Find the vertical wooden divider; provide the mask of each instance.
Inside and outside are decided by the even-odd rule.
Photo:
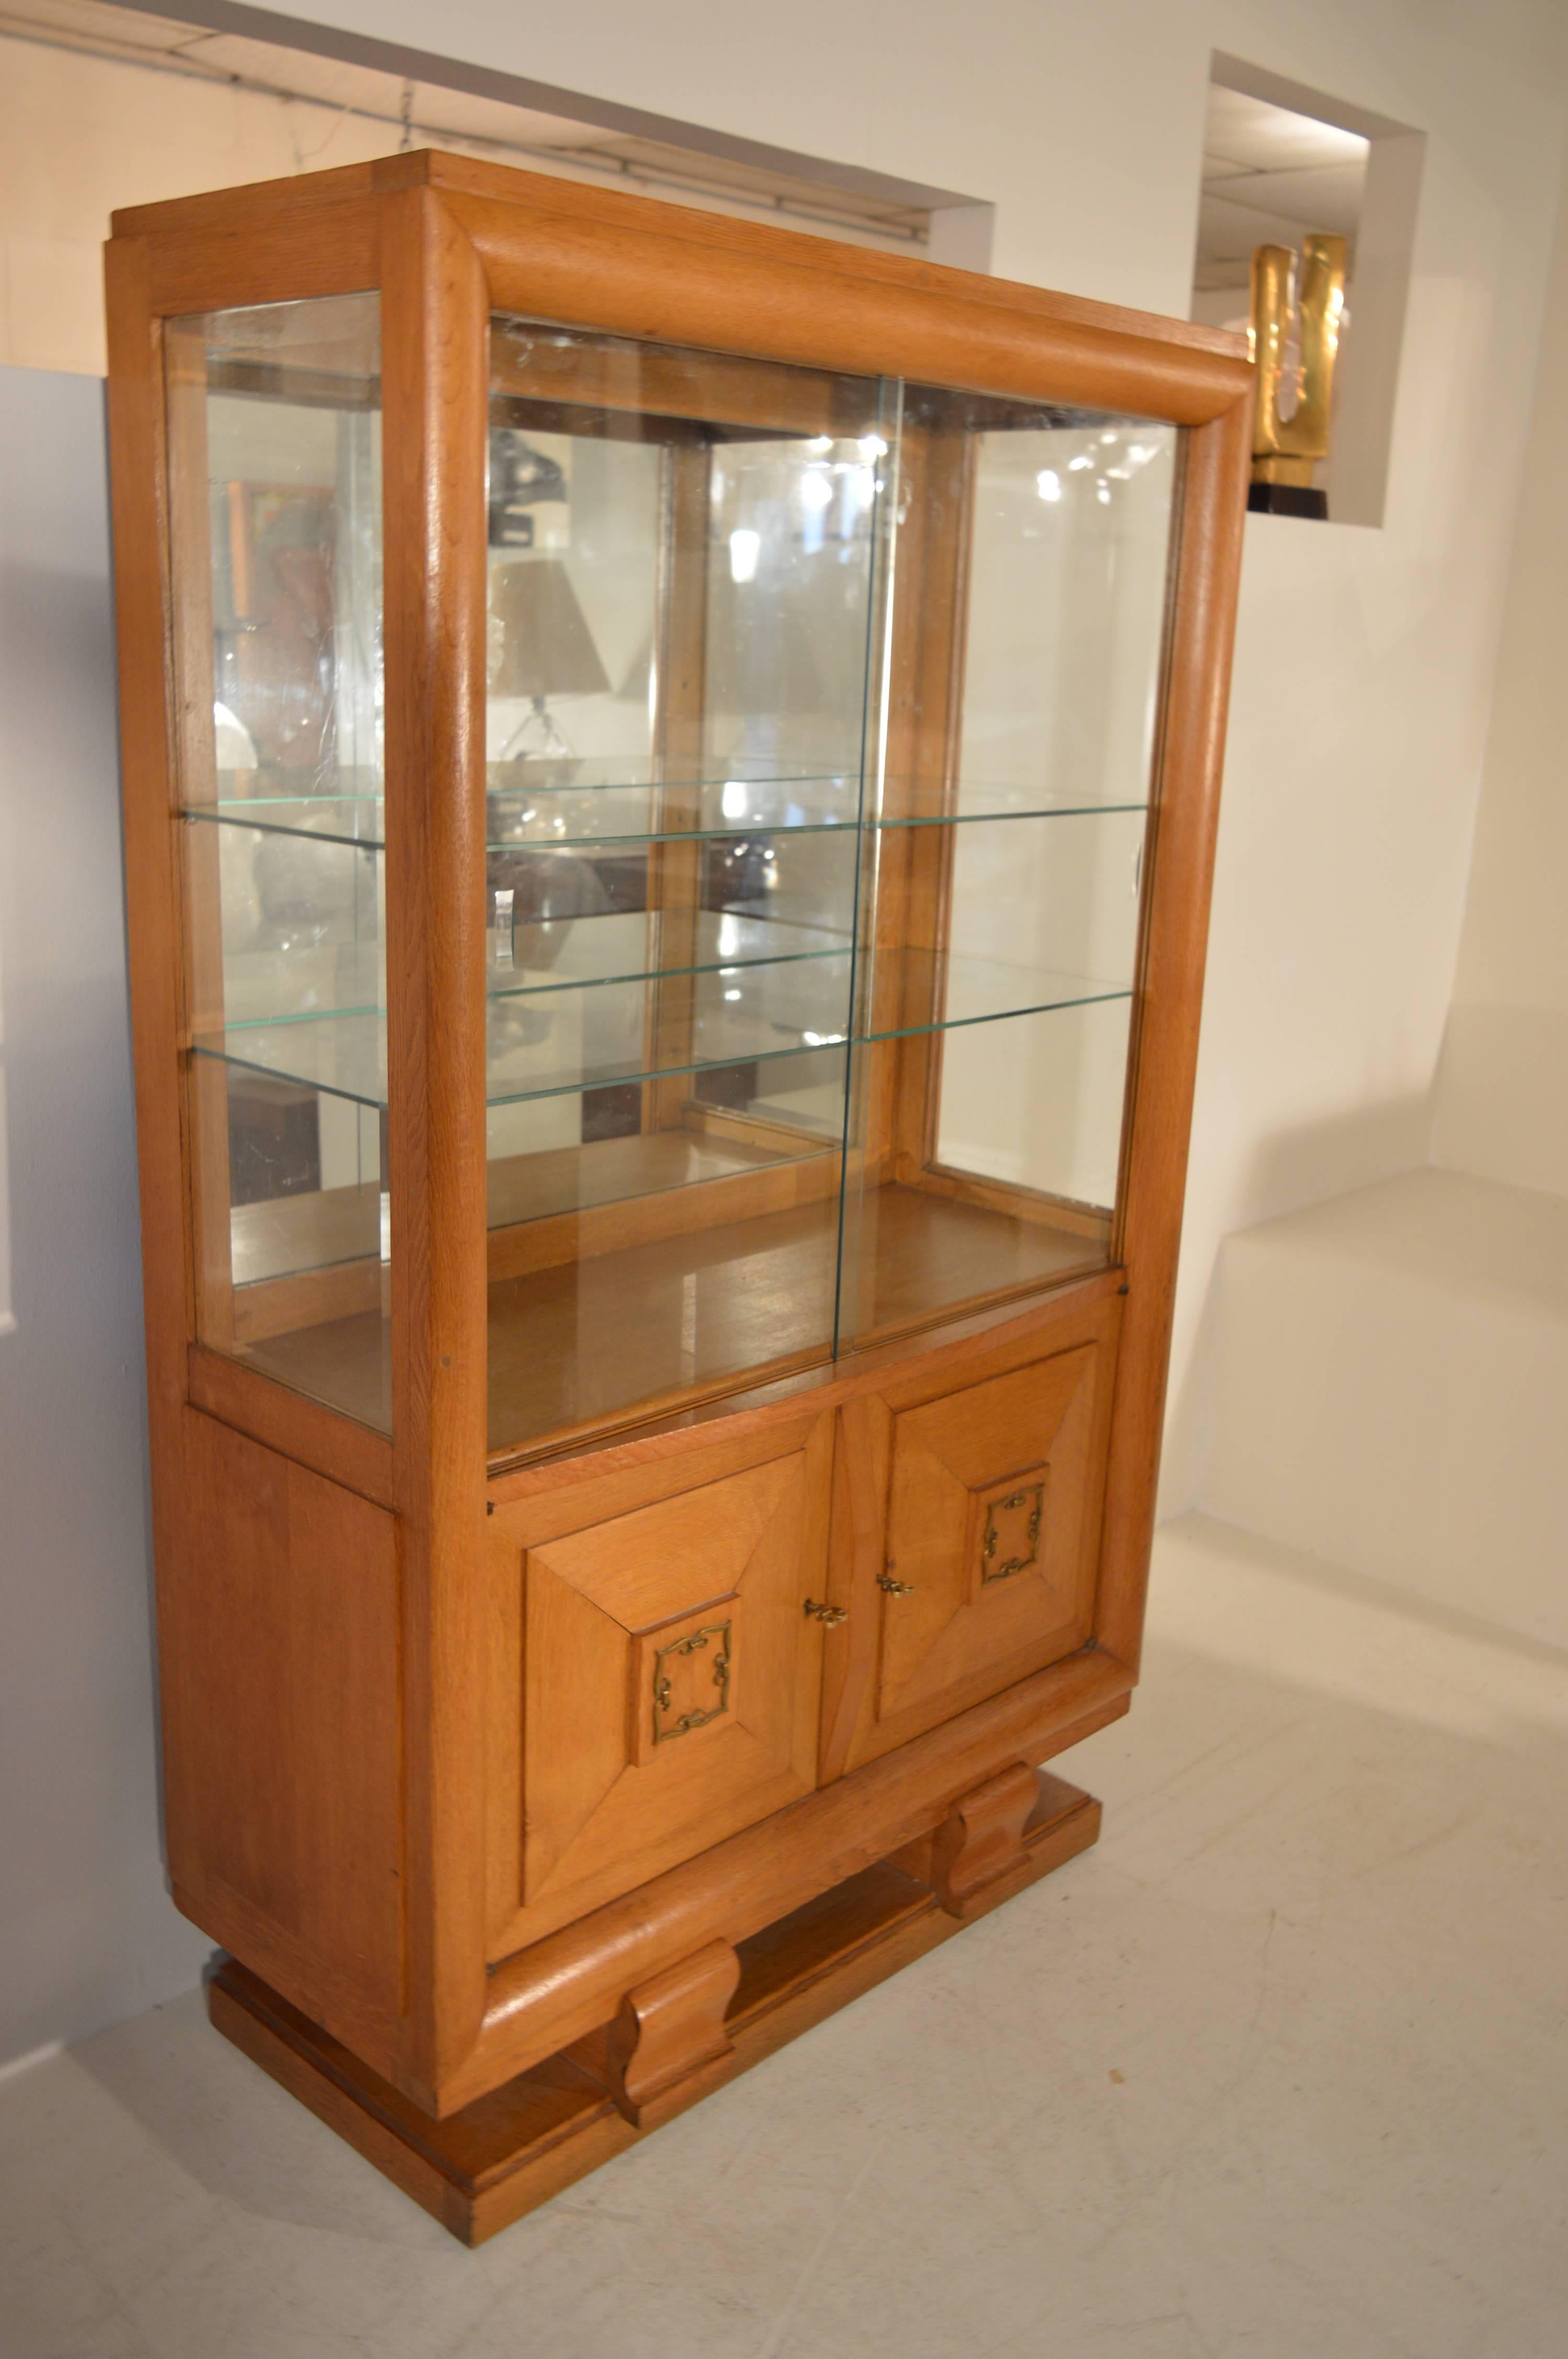
[[[386,834],[394,1431],[400,1531],[404,1760],[404,2082],[430,2104],[477,2037],[484,2004],[482,1740],[486,1383],[484,843],[485,511],[489,294],[480,260],[438,194],[417,187],[382,198]]]
[[[943,982],[936,960],[947,939],[946,896],[952,858],[949,828],[928,824],[885,830],[879,843],[870,993],[860,994],[871,1028],[896,1034],[858,1053],[869,1060],[854,1205],[846,1216],[840,1336],[849,1344],[871,1333],[876,1326],[879,1190],[883,1185],[921,1186],[935,1135],[935,1096],[940,1071],[941,1034],[932,1031]],[[940,818],[951,806],[962,669],[971,467],[963,432],[940,427],[906,410],[902,426],[901,475],[909,496],[899,527],[898,589],[892,628],[884,811],[892,819]],[[926,1028],[900,1035],[904,1025]]]
[[[665,450],[666,497],[662,504],[665,542],[661,560],[667,571],[666,624],[662,649],[656,756],[657,823],[662,831],[697,830],[701,823],[706,702],[706,662],[710,451],[708,442],[674,440]],[[645,1086],[649,1131],[680,1128],[696,1089],[696,1075],[670,1070],[691,1060],[698,979],[689,971],[697,954],[706,843],[696,834],[689,843],[667,842],[650,848],[649,878],[659,978],[649,989],[653,1003],[650,1047],[654,1070],[664,1069],[667,1077]]]
[[[879,1192],[892,1173],[900,1045],[895,1039],[849,1050],[850,1099],[842,1167],[843,1211],[840,1223],[838,1331],[840,1351],[874,1325]],[[918,596],[908,589],[923,578],[927,436],[905,408],[900,425],[899,496],[892,613],[881,659],[887,665],[885,745],[882,750],[881,816],[900,819],[909,812],[919,741]],[[863,839],[858,898],[855,1003],[849,1011],[851,1033],[872,1032],[886,1016],[896,1016],[897,954],[910,888],[911,830],[886,828]],[[829,1665],[844,1649],[829,1642]],[[888,969],[881,963],[884,949],[893,953]]]
[[[957,788],[967,640],[969,549],[974,491],[973,440],[957,425],[928,429],[925,440],[927,527],[917,623],[913,809],[931,819],[953,811]],[[932,825],[911,830],[903,944],[912,954],[898,1019],[902,1025],[933,1027],[942,1014],[946,981],[940,962],[947,948],[954,850],[951,827]],[[920,1186],[935,1152],[943,1041],[939,1030],[907,1034],[897,1045],[895,1176],[901,1185]]]

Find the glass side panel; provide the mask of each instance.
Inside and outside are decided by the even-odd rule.
[[[200,1339],[373,1426],[389,1430],[388,1282],[392,1224],[385,1148],[384,1089],[342,1088],[328,1044],[350,1031],[373,1042],[367,1061],[384,1075],[384,891],[380,824],[383,730],[379,304],[369,293],[220,312],[168,322],[166,367],[173,559],[188,1005],[195,1044],[188,1073]],[[212,1048],[292,1034],[319,1045],[299,1055],[212,1056]],[[374,828],[343,828],[342,813],[376,811]]]
[[[893,745],[866,866],[851,1063],[851,1118],[838,1342],[839,1350],[1106,1264],[1111,1251],[1138,967],[1179,440],[1164,424],[911,389],[906,395],[903,458],[911,516],[900,543],[893,633]]]
[[[489,488],[488,890],[491,1448],[503,1451],[828,1357],[832,1342],[868,734],[897,445],[896,397],[874,383],[589,335],[503,317],[492,321]],[[275,1028],[265,1059],[297,1053]],[[343,1043],[344,1071],[368,1061]]]
[[[1162,650],[1177,433],[1172,427],[1078,413],[987,428],[983,411],[968,421],[969,536],[963,686],[957,756],[958,789],[979,785],[1028,792],[1044,784],[1076,805],[1148,801]]]

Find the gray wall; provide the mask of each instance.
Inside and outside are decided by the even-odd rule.
[[[125,973],[103,385],[95,378],[0,368],[0,916],[14,1329],[0,1335],[0,2061],[150,2006],[194,1983],[209,1946],[168,1900],[159,1849],[137,1204]]]

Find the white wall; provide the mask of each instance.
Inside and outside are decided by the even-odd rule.
[[[1442,1071],[1434,1152],[1438,1161],[1479,1176],[1568,1195],[1568,751],[1564,739],[1562,683],[1568,627],[1568,192],[1565,186],[1547,306],[1534,411],[1519,507],[1462,948]]]
[[[101,247],[112,209],[196,190],[361,160],[396,145],[384,127],[326,109],[20,40],[0,38],[0,362],[38,369],[103,372],[105,365]]]
[[[379,158],[397,146],[397,130],[340,107],[0,34],[0,364],[102,375],[105,365],[101,251],[112,210]],[[985,206],[939,211],[932,226],[933,253],[967,266],[982,267],[990,229]],[[605,173],[559,159],[504,156],[500,158],[603,186]],[[419,132],[415,144],[498,159],[494,144]],[[905,251],[898,239],[839,226],[829,234]],[[708,192],[709,209],[755,217],[761,208]],[[111,34],[108,15],[93,30]],[[399,83],[387,84],[395,106]]]
[[[1555,0],[906,0],[894,16],[866,1],[599,0],[594,8],[521,10],[506,0],[292,0],[296,14],[997,202],[995,266],[1006,275],[1181,314],[1190,286],[1208,60],[1217,47],[1429,134],[1385,529],[1250,520],[1178,1330],[1167,1495],[1183,1505],[1202,1418],[1204,1322],[1217,1240],[1227,1230],[1423,1158],[1431,1083],[1449,998],[1563,145],[1563,13]],[[167,1916],[153,1847],[128,1097],[117,976],[117,886],[103,865],[113,823],[106,757],[109,678],[101,593],[75,580],[76,627],[48,711],[67,735],[42,821],[36,762],[4,788],[27,812],[27,883],[0,915],[7,951],[18,1335],[0,1343],[21,1401],[7,1413],[6,1548],[22,1574],[21,1638],[0,1663],[0,1709],[40,1804],[8,1799],[6,1901],[27,1897],[23,1963],[0,1986],[23,2000],[0,2023],[0,2051],[134,2007],[192,1970],[200,1949]],[[96,425],[84,440],[49,391],[25,446],[6,437],[6,461],[64,503],[101,499]],[[54,1025],[52,1098],[22,1047],[27,1022]],[[27,592],[17,625],[37,708],[38,603]],[[49,960],[58,998],[25,983]],[[90,1438],[96,1479],[80,1480]]]
[[[210,1947],[166,1897],[158,1837],[139,1247],[124,951],[103,389],[95,379],[0,368],[0,943],[3,947],[14,1326],[0,1343],[0,2061],[157,2001],[192,1983]]]

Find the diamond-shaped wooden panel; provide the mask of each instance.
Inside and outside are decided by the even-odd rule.
[[[640,1883],[813,1788],[821,1655],[818,1627],[805,1615],[806,1459],[797,1452],[526,1550],[524,1565],[524,1603],[523,1897],[531,1937]]]
[[[1097,1348],[1087,1344],[894,1415],[875,1717],[909,1734],[1082,1644],[1091,1629],[1095,1566],[1086,1545],[1096,1431]]]

